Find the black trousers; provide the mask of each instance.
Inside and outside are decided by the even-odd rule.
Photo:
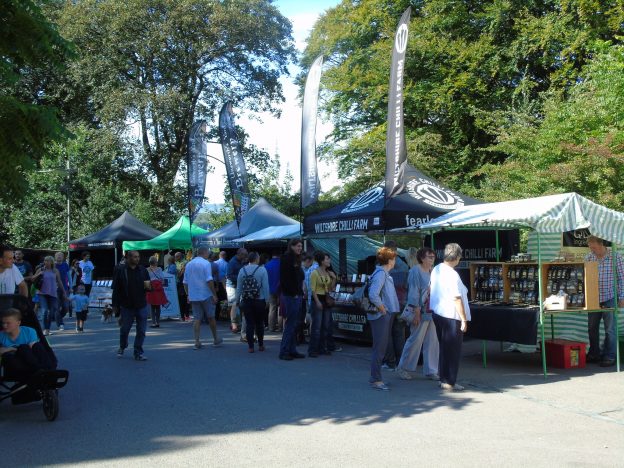
[[[440,382],[455,385],[457,378],[463,338],[463,333],[461,330],[461,321],[443,317],[434,313],[433,318],[439,343],[439,370]]]
[[[249,300],[241,301],[240,306],[240,311],[244,314],[246,321],[246,335],[248,346],[249,348],[253,349],[254,345],[254,330],[258,340],[259,346],[263,346],[264,330],[264,318],[266,306],[266,303],[264,299],[255,299],[253,300]]]
[[[6,378],[11,380],[22,381],[27,379],[38,370],[47,369],[52,369],[54,365],[50,357],[48,352],[41,343],[35,343],[31,348],[28,344],[20,345],[15,352],[6,353],[2,355],[2,364]]]

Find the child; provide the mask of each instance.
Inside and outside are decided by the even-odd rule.
[[[86,321],[88,312],[89,297],[85,293],[85,289],[84,285],[78,285],[76,288],[76,294],[70,295],[70,300],[72,304],[73,311],[75,312],[76,318],[76,332],[83,332],[84,322]]]

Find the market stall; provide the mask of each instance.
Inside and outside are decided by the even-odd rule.
[[[242,245],[239,240],[244,237],[270,227],[290,226],[291,230],[293,225],[299,227],[300,223],[278,211],[269,203],[264,198],[260,198],[241,218],[240,225],[233,221],[214,231],[196,236],[194,236],[194,244],[218,248],[236,248]]]
[[[69,251],[80,251],[89,250],[93,261],[97,268],[97,273],[99,278],[111,277],[113,269],[120,257],[120,250],[124,241],[144,239],[159,236],[161,232],[144,223],[125,210],[123,214],[99,231],[79,239],[73,240],[69,242]]]
[[[507,229],[522,228],[534,231],[537,237],[537,258],[532,262],[526,257],[516,263],[502,262],[475,263],[471,265],[471,293],[480,303],[470,307],[474,318],[484,314],[505,314],[505,318],[499,320],[510,322],[515,314],[514,307],[504,307],[511,304],[532,307],[538,319],[544,377],[547,375],[546,352],[545,318],[554,314],[585,314],[605,310],[599,308],[597,288],[597,267],[595,263],[573,260],[544,263],[541,250],[541,237],[550,233],[560,233],[586,228],[594,235],[613,243],[612,251],[617,254],[617,246],[624,244],[624,214],[597,204],[575,193],[568,193],[529,199],[469,206],[464,206],[418,227],[421,232],[435,233],[444,230],[490,229],[495,231]],[[566,292],[565,299],[559,310],[544,310],[544,300],[558,290]],[[616,335],[619,336],[618,317],[618,306],[614,306]],[[500,307],[498,311],[484,309],[485,304],[495,304]],[[621,370],[619,348],[616,355],[617,371]],[[614,273],[614,293],[617,298],[617,275]],[[499,339],[486,334],[482,334],[480,338]],[[551,324],[552,339],[556,333]],[[506,337],[511,341],[518,337]]]
[[[177,249],[182,249],[184,250],[192,248],[192,236],[198,236],[205,235],[208,231],[190,223],[188,216],[181,216],[174,226],[163,233],[153,238],[145,240],[129,241],[123,242],[123,251],[136,250],[144,250],[163,251]]]

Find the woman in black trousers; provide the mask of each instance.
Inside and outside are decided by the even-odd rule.
[[[458,244],[452,243],[445,246],[444,255],[444,262],[436,266],[431,273],[430,292],[430,307],[433,311],[433,318],[439,343],[439,368],[440,386],[443,390],[456,391],[464,390],[464,387],[456,383],[460,360],[463,335],[467,330],[467,324],[470,319],[470,311],[467,296],[467,289],[455,269],[462,258],[462,249]]]

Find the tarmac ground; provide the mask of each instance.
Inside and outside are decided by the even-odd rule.
[[[225,340],[223,347],[212,348],[209,327],[202,325],[204,349],[193,350],[192,324],[165,320],[159,329],[148,329],[145,345],[146,362],[135,362],[130,347],[123,358],[117,358],[118,329],[115,323],[102,324],[92,312],[83,333],[73,332],[73,318],[66,321],[67,330],[50,336],[61,367],[71,371],[68,385],[59,391],[60,413],[56,422],[46,422],[40,403],[15,406],[6,401],[0,406],[0,430],[3,435],[2,466],[234,466],[238,467],[487,466],[624,466],[624,374],[590,364],[584,369],[564,370],[552,369],[544,380],[539,354],[503,353],[499,343],[487,343],[488,368],[482,367],[482,342],[465,341],[459,379],[466,391],[444,394],[434,382],[421,377],[406,382],[390,371],[383,374],[392,389],[388,392],[373,391],[368,384],[370,348],[343,341],[343,350],[330,356],[283,361],[277,359],[280,336],[272,332],[266,336],[266,352],[247,353],[246,346],[221,323],[218,330]]]

